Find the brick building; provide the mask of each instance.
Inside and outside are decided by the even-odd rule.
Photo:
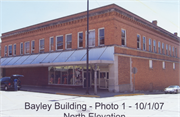
[[[117,92],[122,91],[132,91],[135,86],[135,90],[144,90],[148,91],[157,90],[162,90],[169,85],[180,85],[180,74],[179,72],[180,68],[179,64],[180,56],[180,39],[176,33],[173,34],[161,28],[157,25],[157,21],[150,22],[116,5],[112,4],[107,6],[95,9],[90,11],[89,24],[90,28],[89,35],[89,44],[90,48],[89,53],[90,67],[88,67],[90,79],[90,86],[93,87],[95,74],[95,65],[97,65],[97,82],[98,88],[106,89]],[[26,85],[43,86],[54,86],[58,87],[62,86],[73,87],[85,87],[84,81],[86,80],[86,39],[87,21],[86,12],[76,14],[34,25],[2,34],[1,39],[2,39],[1,50],[2,55],[1,62],[1,66],[3,69],[3,76],[8,76],[14,74],[23,74],[22,84]],[[133,66],[137,68],[137,72],[134,77],[132,70]]]

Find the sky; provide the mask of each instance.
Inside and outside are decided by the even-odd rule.
[[[0,37],[2,35],[1,34],[7,32],[33,25],[47,21],[82,12],[86,11],[87,9],[87,0],[0,0]],[[180,35],[180,0],[89,0],[90,5],[89,3],[90,10],[93,9],[111,4],[116,4],[121,7],[145,19],[150,22],[154,20],[158,20],[158,26],[172,33],[177,32],[179,37]]]

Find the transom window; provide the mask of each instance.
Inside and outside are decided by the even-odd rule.
[[[79,32],[78,35],[78,48],[82,48],[83,46],[83,32]]]
[[[12,56],[12,45],[9,45],[8,48],[8,56]]]
[[[91,30],[90,32],[89,30],[89,47],[94,47],[95,45],[95,30]],[[86,37],[86,47],[87,45],[87,36]],[[87,32],[85,33],[87,34]]]
[[[137,35],[137,48],[140,49],[141,47],[140,39],[140,35]]]
[[[54,50],[54,38],[52,37],[50,37],[49,43],[50,41],[49,46],[49,50],[52,51]]]
[[[39,42],[39,52],[42,53],[43,53],[45,48],[43,47],[45,47],[44,44],[44,39],[40,39]]]
[[[35,40],[31,41],[31,53],[34,53],[35,49],[35,41],[33,41]]]
[[[25,54],[29,54],[30,52],[30,42],[25,42]]]
[[[56,50],[62,50],[63,48],[63,36],[60,36],[56,37]]]
[[[104,45],[105,38],[104,35],[105,37],[104,33],[104,29],[99,29],[99,45]]]
[[[14,49],[13,54],[15,57],[16,53],[16,44],[14,44],[14,48],[12,49]]]
[[[156,51],[156,40],[154,40],[153,43],[153,49],[155,53]]]
[[[143,50],[146,50],[146,37],[143,37]]]
[[[66,49],[71,49],[72,47],[72,36],[73,35],[69,34],[67,35],[66,36]]]

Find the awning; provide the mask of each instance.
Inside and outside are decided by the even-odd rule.
[[[48,53],[38,54],[28,55],[13,57],[1,58],[1,66],[2,68],[17,67],[24,67],[43,66],[47,66],[66,65],[71,65],[86,64],[86,49],[84,49],[80,50],[64,51]],[[114,46],[110,46],[112,47],[108,47],[94,48],[89,49],[89,63],[92,64],[104,64],[104,63],[108,64],[112,64],[114,60]]]

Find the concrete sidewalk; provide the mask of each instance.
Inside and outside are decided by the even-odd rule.
[[[134,93],[130,92],[121,92],[123,93],[115,92],[110,92],[106,89],[98,89],[97,94],[96,96],[94,93],[94,89],[92,88],[89,89],[89,94],[86,94],[86,89],[84,88],[69,88],[59,87],[39,86],[24,86],[26,85],[22,86],[21,91],[28,91],[32,92],[47,93],[51,94],[66,95],[74,96],[87,97],[91,97],[102,98],[109,97],[126,96],[142,95],[155,94],[161,94],[164,92],[138,92]]]

